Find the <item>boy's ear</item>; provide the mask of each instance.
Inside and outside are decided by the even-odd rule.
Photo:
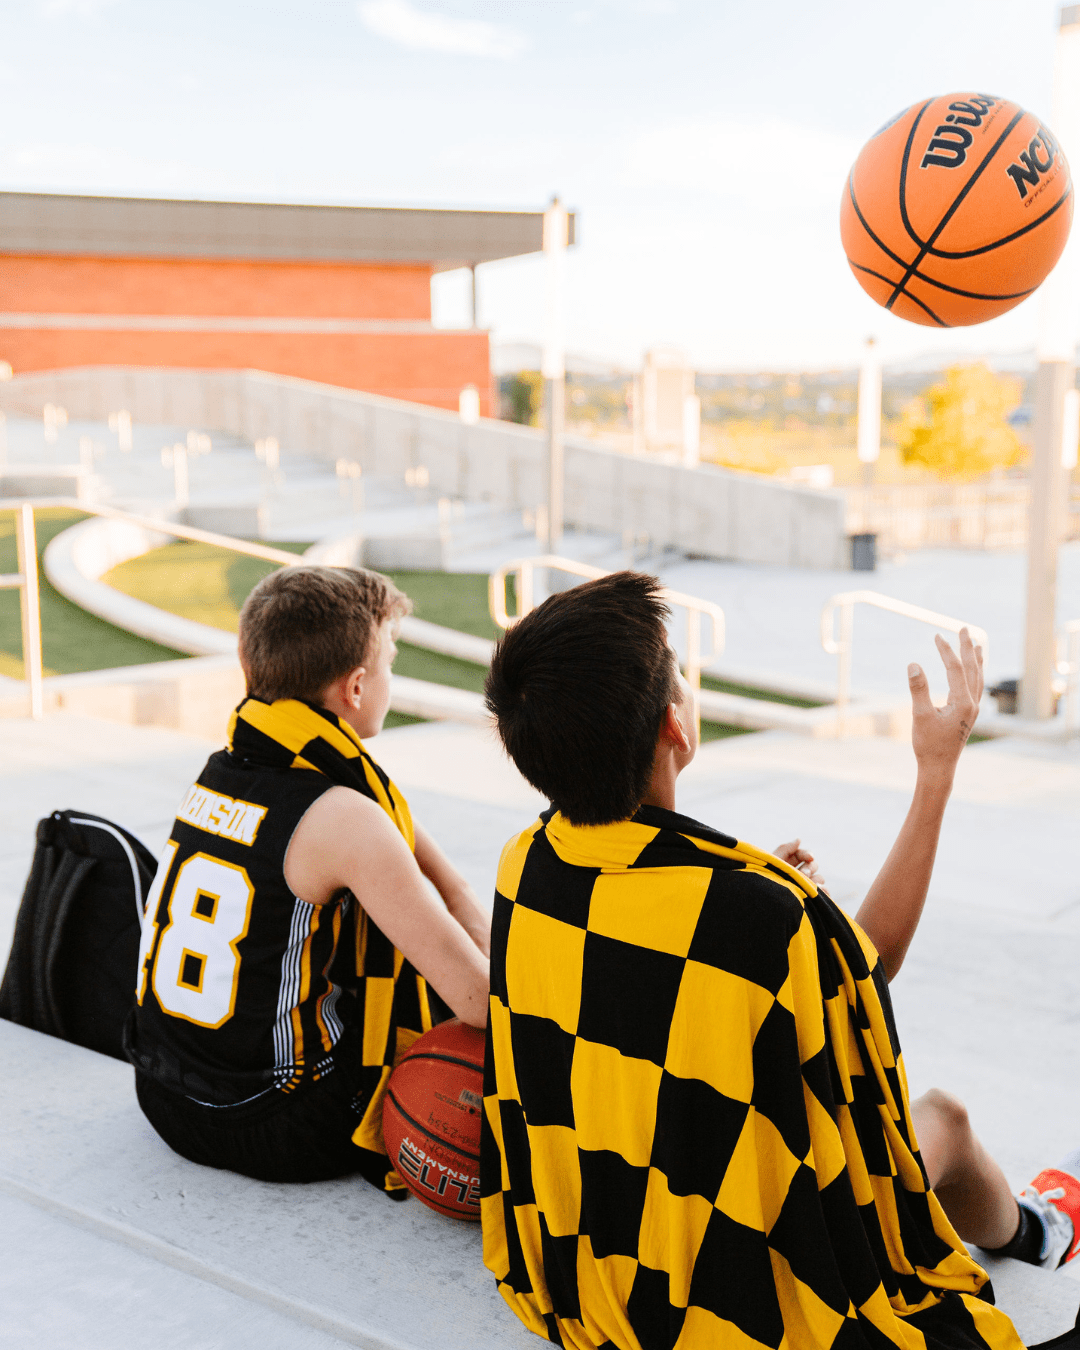
[[[684,752],[689,752],[691,744],[687,729],[684,725],[680,704],[670,702],[667,706],[661,729],[661,737],[667,739]]]

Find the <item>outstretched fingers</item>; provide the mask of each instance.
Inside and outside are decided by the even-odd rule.
[[[977,704],[981,696],[981,682],[980,653],[971,636],[969,630],[965,627],[960,630],[960,653],[968,691]]]
[[[925,673],[918,664],[913,663],[908,666],[909,688],[911,693],[914,715],[934,710],[930,697],[928,680]]]
[[[950,702],[954,703],[969,696],[964,665],[951,646],[940,634],[935,634],[935,644],[945,667],[949,688]]]

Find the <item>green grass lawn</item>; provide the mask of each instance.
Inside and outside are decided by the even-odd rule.
[[[101,579],[122,592],[176,614],[236,633],[240,609],[251,590],[276,565],[209,545],[178,540],[113,568]],[[45,662],[48,673],[64,673],[175,659],[184,654],[129,634],[82,611],[55,592],[42,575],[42,615]],[[500,633],[488,614],[488,575],[429,571],[398,571],[387,574],[411,599],[416,617],[477,636],[496,639]],[[401,642],[394,670],[399,674],[475,692],[483,691],[485,668]],[[0,673],[22,678],[21,632],[17,592],[0,592]],[[83,518],[76,512],[61,510],[36,511],[39,552],[59,532]],[[0,571],[15,571],[14,514],[1,513],[0,518]],[[700,739],[708,741],[745,733],[743,728],[703,721]],[[750,693],[756,692],[703,678],[705,687]],[[420,720],[393,712],[387,719],[388,727]],[[276,546],[300,554],[309,546],[305,543],[283,543]],[[777,701],[813,705],[777,696]]]
[[[40,571],[43,660],[47,674],[70,673],[177,659],[181,653],[126,632],[91,615],[65,599],[52,588]],[[19,679],[24,678],[23,670],[19,592],[15,590],[0,591],[0,674]],[[43,508],[34,511],[39,557],[54,536],[85,517],[75,511]],[[0,512],[0,573],[17,571],[14,512]]]

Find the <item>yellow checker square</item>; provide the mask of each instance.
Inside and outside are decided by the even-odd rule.
[[[804,1081],[803,1093],[812,1146],[806,1162],[814,1168],[819,1189],[824,1189],[847,1167],[847,1161],[840,1132],[835,1118],[826,1110]]]
[[[502,850],[497,871],[497,888],[500,894],[512,901],[516,900],[518,888],[526,859],[541,823],[539,819],[528,829],[509,841]]]
[[[784,1330],[784,1344],[794,1350],[816,1350],[820,1347],[832,1345],[846,1318],[823,1302],[813,1290],[794,1275],[787,1260],[771,1248],[769,1253],[780,1306],[783,1310]]]
[[[498,998],[492,996],[489,1000],[489,1030],[492,1046],[492,1061],[495,1067],[497,1097],[505,1101],[520,1102],[520,1094],[517,1081],[511,1034],[511,1020],[509,1011]]]
[[[574,1104],[577,1139],[580,1148],[589,1151],[610,1150],[620,1154],[629,1166],[647,1166],[650,1160],[662,1069],[650,1061],[624,1056],[614,1048],[578,1038],[575,1043],[571,1074],[571,1091]]]
[[[710,868],[690,866],[632,870],[598,876],[592,891],[588,926],[590,931],[613,939],[682,957],[687,955],[697,924],[702,904],[713,874]]]
[[[382,1063],[390,1030],[394,989],[394,981],[388,977],[369,977],[364,981],[364,1022],[362,1055],[364,1065],[378,1065]]]
[[[825,1040],[825,1027],[820,1015],[821,1001],[821,986],[817,955],[816,937],[806,915],[788,945],[789,975],[778,995],[778,1002],[795,1016],[800,1062],[805,1064],[822,1050]]]
[[[631,1347],[639,1344],[626,1312],[638,1264],[635,1259],[624,1255],[612,1254],[598,1259],[593,1253],[590,1239],[584,1235],[579,1238],[577,1257],[577,1277],[580,1307],[585,1330],[594,1346],[602,1345],[613,1338],[613,1325],[618,1327],[619,1341]],[[591,1313],[595,1308],[604,1316],[605,1324],[600,1324]]]
[[[704,1347],[714,1347],[718,1350],[767,1350],[763,1344],[745,1333],[733,1323],[719,1317],[707,1309],[695,1305],[688,1307],[680,1334],[673,1350],[700,1350]]]
[[[669,1072],[679,1077],[700,1079],[728,1098],[749,1104],[753,1090],[753,1042],[774,1001],[772,995],[760,986],[712,966],[687,959],[683,972],[668,1042],[665,1064]]]
[[[650,1269],[667,1271],[669,1278],[669,1299],[673,1306],[685,1307],[689,1300],[689,1292],[695,1262],[714,1208],[709,1201],[698,1195],[681,1196],[670,1193],[664,1174],[654,1168],[650,1170],[639,1240],[639,1260]]]
[[[509,1006],[518,1014],[549,1018],[570,1034],[576,1034],[580,1007],[585,931],[521,905],[515,905],[508,934],[505,978]]]
[[[538,1206],[543,1213],[552,1237],[569,1236],[578,1233],[581,1207],[581,1178],[576,1134],[572,1128],[557,1125],[532,1126],[526,1125],[532,1159],[532,1183]]]
[[[731,1219],[747,1227],[768,1233],[779,1217],[791,1182],[800,1164],[788,1149],[776,1127],[764,1116],[751,1109],[730,1160],[715,1206]]]
[[[514,1205],[515,1223],[523,1256],[533,1288],[533,1297],[541,1314],[550,1314],[553,1309],[544,1279],[542,1243],[538,1209],[535,1204]]]

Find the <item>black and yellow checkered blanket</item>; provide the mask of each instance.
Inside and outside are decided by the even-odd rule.
[[[644,806],[631,822],[579,828],[552,812],[508,844],[501,858],[492,935],[491,992],[481,1178],[485,1261],[511,1308],[531,1330],[565,1346],[652,1350],[854,1347],[982,1347],[1017,1350],[1021,1344],[1008,1318],[979,1295],[988,1278],[964,1248],[930,1189],[914,1135],[887,985],[871,943],[822,891],[777,858],[671,812]]]

